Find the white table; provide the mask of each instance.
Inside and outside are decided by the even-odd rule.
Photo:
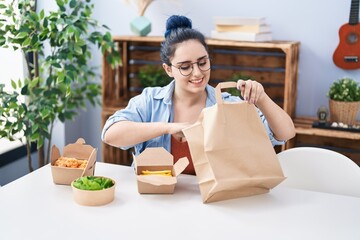
[[[101,163],[97,163],[94,175],[112,177],[117,183],[114,201],[110,204],[98,207],[88,207],[79,205],[73,201],[71,186],[55,185],[52,181],[50,166],[46,166],[0,188],[0,240],[7,240],[17,239],[22,240],[33,240],[82,239],[86,240],[99,239],[111,240],[144,239],[218,239],[222,240],[235,239],[281,239],[292,240],[296,239],[307,240],[311,239],[328,240],[360,240],[360,198],[337,195],[286,188],[280,185],[267,194],[207,204],[202,203],[195,176],[180,175],[173,195],[140,195],[137,191],[135,176],[132,168],[123,166]]]

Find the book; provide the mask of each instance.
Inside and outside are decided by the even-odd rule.
[[[271,32],[271,29],[269,25],[263,24],[260,25],[258,24],[254,25],[217,25],[215,26],[215,30],[219,32],[253,32],[257,33],[264,32]]]
[[[272,40],[272,36],[271,32],[258,33],[250,32],[219,32],[215,30],[212,30],[211,33],[211,38],[218,39],[228,40],[245,41],[270,41]]]
[[[232,16],[217,16],[213,17],[215,25],[258,25],[265,24],[265,17],[250,17]]]

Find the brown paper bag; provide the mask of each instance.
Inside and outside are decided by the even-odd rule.
[[[212,202],[265,193],[276,186],[285,179],[275,151],[273,147],[255,106],[246,102],[223,102],[221,95],[221,88],[237,87],[235,82],[224,82],[219,84],[215,89],[216,93],[217,104],[211,107],[203,109],[201,115],[195,124],[183,130],[185,136],[188,142],[202,197],[204,203]]]

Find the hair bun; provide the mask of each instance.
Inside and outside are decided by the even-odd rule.
[[[174,16],[170,16],[167,20],[166,25],[165,37],[167,37],[173,29],[174,30],[180,28],[192,28],[192,23],[190,19],[184,16],[176,15],[172,15]]]

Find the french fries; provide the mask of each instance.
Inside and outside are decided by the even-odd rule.
[[[141,175],[157,175],[168,176],[172,176],[171,170],[161,170],[157,171],[143,170],[141,173]]]

